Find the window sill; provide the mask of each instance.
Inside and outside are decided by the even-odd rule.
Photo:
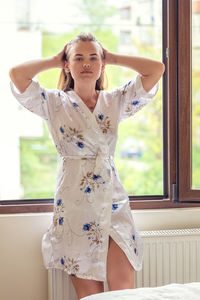
[[[16,204],[16,200],[12,205],[12,201],[11,200],[7,206],[6,201],[4,201],[3,205],[0,205],[0,214],[11,214],[32,213],[44,213],[53,212],[53,205],[52,201],[48,203],[32,203],[26,204],[24,200],[22,204]],[[159,200],[142,200],[134,201],[130,200],[130,204],[131,210],[142,210],[163,209],[182,208],[200,208],[200,204],[198,203],[182,203],[172,202],[168,199],[161,199]]]

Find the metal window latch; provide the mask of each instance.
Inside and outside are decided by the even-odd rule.
[[[166,48],[166,58],[169,58],[169,48]]]
[[[179,202],[177,196],[177,185],[176,184],[172,184],[172,202]]]

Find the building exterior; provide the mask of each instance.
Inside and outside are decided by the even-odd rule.
[[[144,45],[152,45],[152,47],[159,45],[161,40],[162,24],[162,1],[158,0],[136,0],[138,1],[130,0],[124,0],[126,1],[121,1],[121,5],[119,13],[119,25],[120,45],[120,51],[127,53],[137,53],[137,43]]]

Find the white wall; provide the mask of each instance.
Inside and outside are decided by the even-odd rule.
[[[1,241],[0,248],[0,300],[47,300],[47,273],[43,266],[41,251],[41,241],[43,233],[45,232],[49,224],[50,216],[42,214],[26,214],[22,215],[0,215],[0,237]]]
[[[39,214],[0,215],[0,237],[1,241],[0,248],[0,299],[5,300],[47,300],[47,270],[44,268],[43,263],[41,249],[41,242],[42,236],[49,226],[52,219],[52,213],[42,213]],[[133,211],[133,216],[137,227],[140,231],[145,230],[173,229],[196,228],[200,228],[200,208],[194,208],[192,209],[143,210]]]

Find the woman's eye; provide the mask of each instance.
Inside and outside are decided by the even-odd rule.
[[[83,59],[79,57],[75,59],[77,60],[75,61],[81,61]]]
[[[97,60],[97,58],[95,57],[91,57],[91,60]]]

